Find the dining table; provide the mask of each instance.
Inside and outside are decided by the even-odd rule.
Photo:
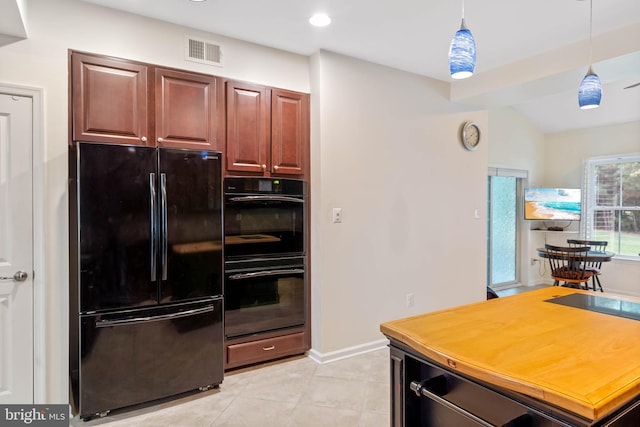
[[[597,266],[598,270],[596,274],[600,274],[599,272],[601,263],[611,261],[615,256],[614,252],[607,251],[589,250],[585,256],[583,252],[573,254],[571,253],[561,253],[557,251],[551,251],[546,248],[537,248],[538,257],[539,256],[546,259],[552,258],[556,260],[561,259],[566,259],[570,269],[581,270],[579,263],[584,263],[588,266]],[[604,291],[597,275],[594,275],[593,290],[596,290],[596,281],[600,291]],[[557,278],[553,285],[559,285]]]
[[[582,260],[586,262],[609,262],[615,257],[615,253],[610,251],[600,251],[590,250],[585,257],[581,255]],[[540,257],[546,259],[550,257],[550,252],[545,248],[537,248],[537,252]],[[557,252],[554,252],[553,254],[554,258],[559,256]]]

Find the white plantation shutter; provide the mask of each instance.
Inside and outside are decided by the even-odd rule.
[[[637,182],[640,178],[640,154],[635,154],[594,158],[586,160],[583,167],[583,210],[585,220],[582,225],[583,236],[591,240],[608,240],[610,244],[607,249],[625,257],[640,258],[638,244],[630,241],[636,242],[640,233],[632,227],[625,226],[630,220],[633,224],[633,218],[638,218],[636,212],[640,212],[640,187]]]

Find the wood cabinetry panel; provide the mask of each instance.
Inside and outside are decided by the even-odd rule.
[[[221,141],[224,135],[222,95],[221,90],[221,80],[216,77],[159,68],[155,71],[156,109],[156,141],[159,146],[202,149],[210,150],[221,149]]]
[[[272,172],[280,174],[289,174],[300,175],[304,174],[309,143],[309,96],[305,94],[277,89],[272,89],[272,105],[271,158]]]
[[[120,60],[73,53],[72,58],[73,139],[77,141],[84,140],[102,142],[131,143],[146,145],[149,134],[148,115],[148,95],[147,91],[148,67],[144,65]]]
[[[228,81],[227,89],[227,170],[239,172],[263,172],[266,168],[269,161],[267,148],[270,142],[269,125],[269,92],[266,87],[240,82]]]

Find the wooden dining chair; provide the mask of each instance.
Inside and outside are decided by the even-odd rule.
[[[554,280],[553,286],[559,286],[562,281],[564,286],[575,287],[582,289],[589,290],[589,282],[594,273],[591,271],[586,270],[585,260],[590,249],[592,249],[588,246],[568,247],[545,244],[545,248],[547,252],[547,257],[551,270],[551,275]]]
[[[573,239],[568,239],[567,242],[571,247],[586,246],[590,246],[592,251],[605,252],[608,242],[606,241],[587,240]],[[600,280],[602,261],[586,261],[586,269],[593,272],[592,279],[593,290],[599,290],[603,293],[603,289]]]

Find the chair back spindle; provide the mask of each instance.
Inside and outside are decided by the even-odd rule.
[[[585,261],[589,252],[592,248],[588,246],[582,246],[568,247],[545,244],[552,276],[554,280],[554,286],[558,286],[562,281],[564,286],[577,287],[583,289],[589,289],[588,284],[594,273],[586,269]]]
[[[592,240],[568,239],[567,242],[570,247],[589,246],[591,247],[591,251],[601,252],[605,252],[608,244],[608,241]],[[593,290],[600,290],[602,293],[603,289],[599,277],[601,273],[602,261],[591,261],[587,260],[585,263],[585,269],[593,272],[592,279]]]

